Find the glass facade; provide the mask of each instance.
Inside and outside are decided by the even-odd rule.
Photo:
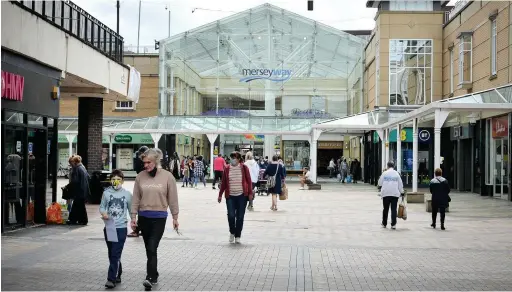
[[[390,42],[389,65],[389,74],[390,78],[389,85],[389,105],[423,105],[432,102],[432,40],[412,40],[392,39]]]
[[[355,84],[360,79],[363,50],[365,43],[364,39],[332,28],[286,11],[272,5],[266,4],[244,12],[239,13],[169,39],[160,45],[160,49],[164,56],[166,69],[160,71],[168,78],[161,78],[161,103],[164,107],[163,114],[168,115],[238,116],[243,117],[252,116],[314,118],[330,118],[346,116],[348,112],[348,101]]]

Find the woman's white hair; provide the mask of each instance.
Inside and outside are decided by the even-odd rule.
[[[253,157],[253,153],[250,151],[248,151],[245,156],[245,160],[248,161],[246,160],[251,160],[255,157]]]
[[[157,167],[160,168],[161,168],[161,160],[163,157],[163,153],[160,149],[156,148],[150,148],[143,153],[142,158],[146,158],[145,157],[154,162]]]

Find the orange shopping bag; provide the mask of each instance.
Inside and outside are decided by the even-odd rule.
[[[46,220],[47,224],[60,224],[62,223],[61,208],[60,204],[59,204],[55,202],[48,208],[47,212],[47,216]]]

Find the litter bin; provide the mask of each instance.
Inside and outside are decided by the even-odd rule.
[[[91,204],[100,204],[102,196],[104,189],[110,186],[110,184],[107,180],[107,174],[103,173],[100,171],[94,171],[91,176],[90,179],[89,183],[90,193],[90,197],[88,201]]]

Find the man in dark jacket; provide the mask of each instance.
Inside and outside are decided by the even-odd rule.
[[[432,195],[432,202],[431,200],[432,208],[432,222],[431,227],[436,229],[436,221],[438,212],[440,213],[441,227],[442,230],[445,230],[444,221],[445,223],[445,211],[448,206],[451,199],[449,195],[450,189],[448,182],[442,175],[442,170],[439,168],[435,168],[435,176],[430,182],[429,188]]]
[[[141,155],[149,149],[147,146],[143,146],[139,148],[139,149],[136,153],[136,157],[134,163],[134,169],[136,172],[138,174],[144,170],[144,166],[141,157]]]

